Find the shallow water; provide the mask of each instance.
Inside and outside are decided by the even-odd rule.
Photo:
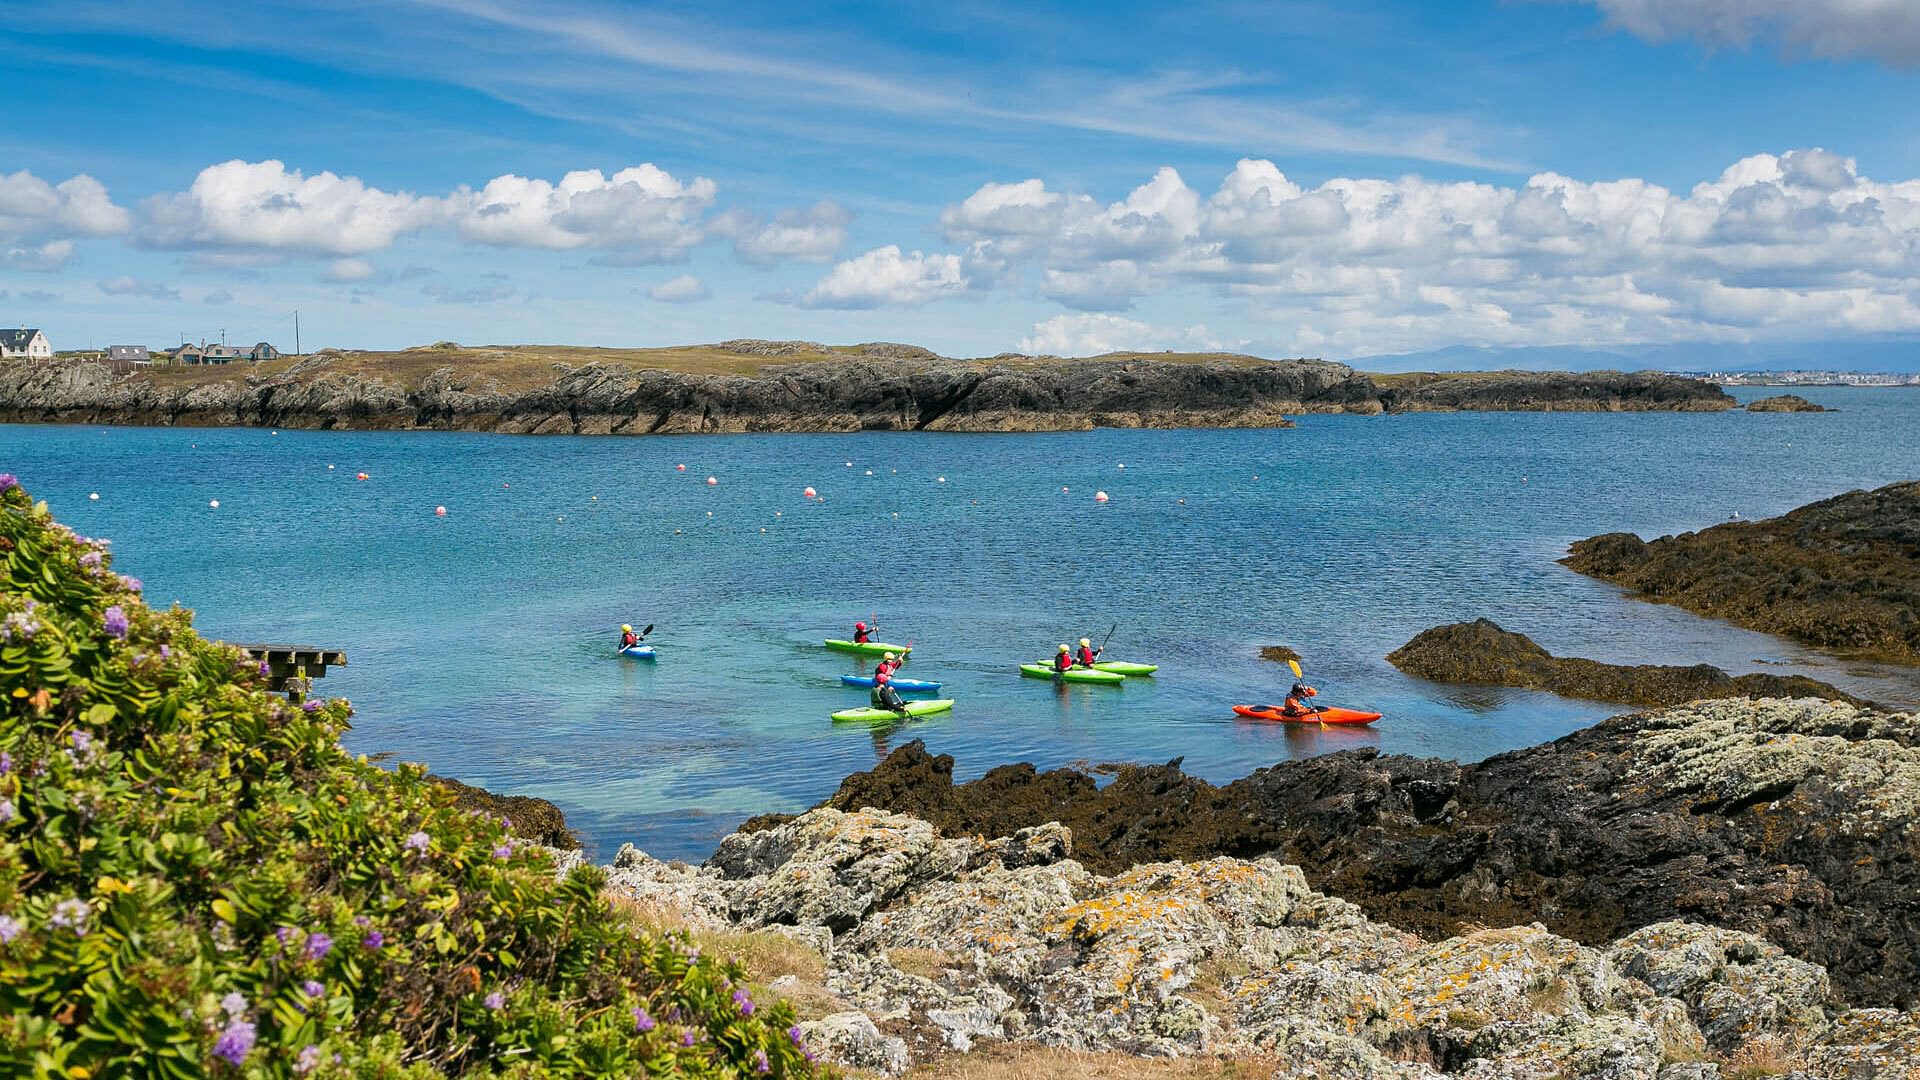
[[[1382,656],[1435,623],[1487,616],[1563,655],[1804,673],[1884,701],[1920,703],[1916,672],[1845,662],[1664,606],[1640,603],[1556,564],[1570,540],[1615,529],[1653,535],[1781,512],[1820,497],[1920,476],[1920,389],[1812,389],[1803,395],[1843,410],[1828,414],[1456,414],[1305,417],[1296,430],[974,435],[895,434],[623,438],[0,426],[0,461],[80,533],[113,538],[117,569],[144,578],[151,601],[191,605],[209,636],[342,647],[352,659],[318,686],[356,702],[352,750],[393,753],[487,788],[552,798],[601,853],[629,839],[659,856],[698,858],[746,815],[806,807],[895,745],[917,738],[956,758],[963,779],[1005,762],[1169,761],[1220,782],[1283,759],[1356,746],[1469,760],[1554,738],[1622,709],[1534,692],[1438,686],[1398,674]],[[817,645],[877,612],[884,638],[917,645],[906,675],[943,680],[957,710],[886,731],[828,724],[826,713],[864,700],[836,678],[859,665]],[[1290,676],[1255,653],[1271,642],[1298,647],[1325,701],[1385,711],[1374,729],[1325,731],[1236,720],[1229,705],[1279,697]],[[1157,678],[1062,689],[1016,676],[1015,665],[1117,624],[1108,656],[1162,663]],[[620,622],[657,623],[658,664],[613,657]]]

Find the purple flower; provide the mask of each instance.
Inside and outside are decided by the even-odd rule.
[[[804,1034],[801,1028],[797,1025],[789,1028],[787,1032],[788,1038],[795,1046],[804,1048]]]
[[[138,578],[128,575],[120,575],[119,580],[122,587],[131,592],[138,593],[143,591],[143,582]]]
[[[58,928],[71,929],[76,937],[83,937],[88,932],[87,922],[92,910],[86,902],[76,898],[71,898],[56,904],[49,919],[49,925]]]
[[[504,860],[510,858],[513,852],[513,848],[511,843],[504,843],[493,849],[492,856],[496,859]]]
[[[213,1053],[236,1067],[242,1064],[253,1048],[256,1040],[256,1029],[252,1023],[237,1018],[229,1023],[216,1042]]]
[[[697,1038],[696,1033],[692,1028],[684,1030],[681,1041],[682,1046],[691,1047],[696,1044]]]
[[[755,1006],[750,995],[743,989],[733,991],[732,1000],[743,1016],[752,1016]]]
[[[504,1005],[504,997],[502,993],[497,990],[488,994],[483,1001],[484,1006],[490,1010],[500,1010]]]
[[[100,565],[103,559],[103,553],[96,549],[85,553],[78,560],[80,565],[89,569],[96,568]]]
[[[4,493],[13,489],[19,486],[17,479],[12,473],[0,473],[0,493]]]
[[[293,1066],[293,1071],[297,1074],[303,1075],[318,1067],[321,1056],[320,1046],[314,1045],[309,1045],[301,1050]]]
[[[425,855],[429,849],[430,837],[425,831],[416,831],[408,836],[403,843],[403,847],[418,855]]]
[[[632,1010],[636,1032],[647,1032],[653,1030],[656,1026],[656,1022],[643,1006],[635,1006]]]
[[[317,713],[322,707],[322,703],[317,699],[307,699],[301,703],[302,709],[309,714]]]
[[[0,915],[0,944],[10,943],[18,936],[23,926],[18,920],[11,916]]]
[[[276,939],[283,946],[289,944],[293,933],[292,927],[286,926],[281,926],[275,932]]]
[[[4,775],[11,772],[13,764],[10,754],[4,751],[0,751],[0,775]]]
[[[0,619],[0,643],[10,642],[17,637],[23,640],[32,640],[41,628],[41,624],[34,616],[32,612],[34,605],[29,601],[28,610],[11,613]]]
[[[16,815],[16,811],[14,805],[10,799],[0,799],[0,825],[12,821]]]
[[[373,930],[366,934],[362,942],[363,947],[369,950],[378,950],[383,947],[384,938],[380,930]]]
[[[236,991],[231,991],[221,999],[221,1007],[230,1019],[238,1018],[247,1010],[247,1002],[245,997]]]
[[[358,927],[364,928],[370,925],[371,919],[364,915],[360,915],[353,918],[353,923]]]
[[[771,1070],[770,1063],[764,1050],[756,1050],[754,1058],[754,1069],[756,1073],[763,1074],[768,1074]]]
[[[307,937],[303,952],[306,960],[318,960],[324,957],[330,950],[333,944],[332,938],[327,933],[315,931]]]
[[[118,604],[106,609],[103,615],[103,629],[111,636],[117,639],[122,639],[126,636],[129,625],[126,613]]]
[[[257,671],[260,676],[266,676],[270,674],[271,668],[268,661],[263,660],[258,663]]]
[[[302,989],[308,997],[316,998],[324,996],[325,992],[325,985],[316,980],[308,980],[304,982]]]

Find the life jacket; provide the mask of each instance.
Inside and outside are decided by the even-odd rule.
[[[1078,651],[1078,663],[1083,666],[1088,668],[1092,668],[1096,661],[1096,655],[1093,649],[1089,646],[1082,646]]]
[[[1075,664],[1070,654],[1064,653],[1056,653],[1054,661],[1053,667],[1056,672],[1065,672],[1071,670]]]
[[[870,631],[863,629],[856,629],[853,638],[854,643],[859,644],[865,644],[870,642],[871,638]]]
[[[632,632],[625,632],[622,636],[622,648],[632,647],[638,643],[638,637]]]
[[[885,686],[889,684],[893,673],[893,666],[883,662],[876,667],[873,678],[876,686]]]

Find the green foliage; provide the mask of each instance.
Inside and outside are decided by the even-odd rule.
[[[0,1076],[66,1077],[792,1076],[813,1074],[786,1005],[754,1005],[739,967],[700,956],[685,938],[644,933],[608,907],[599,871],[581,867],[557,882],[547,853],[513,838],[504,820],[461,811],[414,766],[389,773],[339,748],[350,712],[344,700],[295,706],[266,693],[264,679],[240,651],[199,639],[185,610],[154,611],[139,600],[139,582],[113,574],[102,543],[75,536],[0,475]]]

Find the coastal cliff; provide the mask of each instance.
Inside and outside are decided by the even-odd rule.
[[[1706,382],[1653,373],[1502,373],[1436,376],[1370,376],[1345,365],[1316,360],[1269,360],[1226,354],[1179,356],[1128,353],[1082,360],[1008,355],[978,360],[951,360],[914,347],[881,343],[837,348],[801,342],[736,341],[670,350],[468,349],[446,344],[392,353],[331,353],[248,366],[159,369],[118,374],[96,364],[0,365],[0,421],[394,430],[417,429],[583,434],[859,431],[863,430],[1042,431],[1095,428],[1280,427],[1302,413],[1464,410],[1703,411],[1732,408],[1733,399]]]

